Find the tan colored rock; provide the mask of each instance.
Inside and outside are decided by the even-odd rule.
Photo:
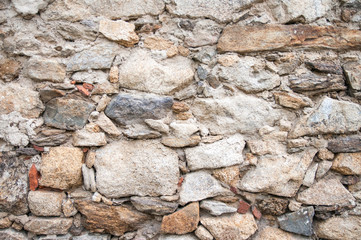
[[[235,214],[225,215],[216,217],[206,216],[202,216],[200,220],[203,226],[205,226],[215,238],[217,240],[243,240],[247,239],[255,233],[258,228],[255,220],[252,214],[248,213],[244,214],[233,213]]]
[[[237,55],[222,55],[218,57],[217,60],[218,63],[225,67],[230,67],[236,64],[240,59]]]
[[[190,54],[190,50],[189,49],[182,46],[178,46],[178,51],[180,55],[186,57]]]
[[[195,135],[196,136],[186,137],[163,137],[161,141],[162,144],[169,147],[176,148],[186,147],[190,147],[198,145],[201,141],[201,139],[199,136]]]
[[[119,80],[119,68],[116,66],[114,66],[110,68],[109,75],[109,81],[112,83],[117,83]]]
[[[361,152],[357,152],[359,153],[342,153],[338,154],[333,162],[332,169],[344,175],[361,175]]]
[[[169,126],[162,121],[163,120],[146,119],[144,121],[147,125],[155,130],[156,130],[162,133],[167,133],[165,134],[169,133]]]
[[[60,189],[68,189],[77,186],[81,185],[82,181],[81,169],[82,165],[83,154],[82,150],[78,148],[66,147],[54,147],[50,149],[49,153],[44,153],[42,156],[41,168],[40,172],[42,177],[39,182],[40,185],[43,186]]]
[[[110,96],[109,98],[106,94],[104,94],[101,99],[100,99],[96,108],[96,111],[100,112],[105,110],[106,107],[111,100]]]
[[[144,47],[151,49],[158,50],[165,50],[167,51],[167,55],[168,57],[172,57],[178,54],[178,49],[174,44],[173,42],[160,37],[152,36],[148,36],[144,41]]]
[[[96,123],[102,130],[111,135],[117,136],[121,135],[121,133],[115,125],[104,113],[105,112],[101,112],[99,115],[97,120]]]
[[[148,215],[127,208],[122,206],[109,206],[104,204],[100,204],[89,201],[77,200],[76,203],[77,208],[85,217],[85,228],[89,230],[89,231],[102,233],[104,232],[109,233],[116,236],[122,236],[125,232],[137,230],[143,222],[150,219]]]
[[[28,222],[24,225],[24,229],[27,231],[31,232],[38,235],[45,234],[43,235],[63,234],[67,234],[71,226],[72,226],[73,220],[72,218],[40,218],[34,217]]]
[[[101,133],[94,132],[90,132],[84,129],[80,130],[77,130],[73,135],[73,145],[76,146],[103,146],[107,144],[106,137],[104,133],[100,132]]]
[[[299,235],[293,234],[282,230],[278,228],[270,227],[268,226],[261,230],[255,238],[255,240],[303,240],[310,239]]]
[[[114,21],[108,20],[101,20],[99,24],[99,32],[100,32],[107,38],[118,43],[127,47],[131,47],[139,41],[139,38],[135,32],[135,25],[121,20]]]
[[[12,225],[12,221],[7,217],[3,218],[1,218],[0,221],[0,229],[2,229],[10,227]]]
[[[199,220],[199,204],[200,203],[196,202],[195,203],[191,203],[185,207],[172,214],[163,217],[161,228],[162,233],[173,234],[185,234],[191,232],[193,232],[197,227]]]
[[[203,226],[201,225],[196,229],[195,234],[200,240],[212,240],[214,239],[210,232]]]
[[[88,168],[92,168],[94,164],[96,156],[96,152],[94,151],[88,151],[85,161],[85,163]]]
[[[188,111],[190,109],[189,105],[184,102],[174,102],[172,106],[172,108],[173,112],[177,113],[184,112]]]
[[[58,83],[62,83],[64,80],[66,75],[65,66],[61,64],[56,60],[37,57],[32,57],[29,61],[26,68],[28,76],[33,79],[35,80],[42,81],[49,81]]]
[[[212,175],[217,179],[222,182],[227,184],[230,186],[236,186],[237,182],[238,182],[240,173],[239,166],[232,166],[230,167],[223,168],[221,169],[217,169],[213,171]]]
[[[293,109],[299,109],[305,107],[310,106],[311,100],[307,98],[299,96],[295,94],[284,92],[275,92],[274,95],[277,103],[281,105],[282,106]]]
[[[9,59],[1,59],[0,62],[0,79],[7,81],[11,81],[12,80],[18,76],[20,72],[21,66],[19,62],[15,60]]]
[[[225,28],[222,35],[218,41],[217,48],[220,52],[232,51],[242,53],[262,51],[273,50],[281,50],[298,48],[305,49],[348,49],[361,46],[361,31],[344,28],[340,28],[329,26],[294,25],[273,25],[251,26],[235,26],[237,25]]]
[[[62,213],[62,207],[61,209],[63,198],[64,200],[65,196],[64,192],[47,191],[39,190],[37,191],[30,191],[28,195],[28,202],[31,213],[37,216],[60,216]]]
[[[63,212],[65,217],[69,217],[73,216],[78,212],[74,205],[74,200],[73,200],[69,198],[68,199],[64,199],[62,203],[62,210]]]
[[[321,160],[332,160],[334,157],[335,156],[334,153],[333,153],[327,149],[325,148],[321,149],[320,149],[317,155]]]
[[[328,219],[324,221],[317,221],[315,224],[315,232],[317,237],[327,239],[335,239],[352,240],[359,239],[361,235],[361,216],[350,216],[345,218],[341,217],[333,217]]]

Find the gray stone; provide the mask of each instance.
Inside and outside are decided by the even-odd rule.
[[[109,240],[109,235],[107,234],[98,234],[87,233],[79,236],[73,236],[72,239],[75,240]]]
[[[121,135],[121,133],[111,120],[103,113],[105,112],[101,112],[98,117],[97,121],[95,123],[105,132],[111,135],[117,136]]]
[[[147,94],[139,95],[125,94],[121,93],[114,97],[108,105],[104,113],[110,118],[121,124],[125,125],[131,123],[142,123],[144,119],[160,119],[166,116],[169,111],[170,113],[173,102],[172,98],[168,97],[162,97],[155,95]]]
[[[288,136],[291,138],[296,138],[301,136],[310,135],[326,134],[330,133],[335,134],[342,134],[346,133],[357,132],[361,127],[361,106],[352,102],[340,101],[325,97],[315,111],[309,115],[302,117],[299,121],[291,131]]]
[[[29,77],[35,80],[44,81],[49,81],[53,82],[62,83],[64,80],[66,75],[65,66],[64,66],[57,61],[53,59],[49,59],[37,57],[32,57],[28,62],[26,67],[27,73]]]
[[[49,234],[66,234],[72,225],[74,219],[70,218],[42,218],[32,217],[30,221],[25,224],[24,227],[25,230],[39,235],[42,234],[46,235]]]
[[[242,136],[238,135],[234,135],[226,139],[223,139],[214,143],[201,145],[193,148],[189,148],[185,149],[186,157],[189,169],[192,171],[207,168],[213,169],[216,168],[226,167],[242,163],[243,161],[242,153],[245,146],[245,142]]]
[[[26,16],[27,15],[34,15],[38,13],[38,11],[43,9],[46,8],[50,0],[34,0],[30,1],[24,0],[12,0],[12,2],[14,5],[16,11],[21,14]]]
[[[313,234],[313,226],[312,228],[313,221],[314,211],[313,207],[306,207],[308,208],[303,208],[295,212],[283,215],[277,218],[280,228],[286,231],[306,236],[312,236]]]
[[[172,213],[177,209],[178,205],[178,203],[174,202],[169,202],[160,200],[160,199],[152,197],[142,197],[132,196],[130,200],[135,208],[139,211],[155,215],[164,215]]]
[[[85,71],[75,72],[71,77],[71,79],[77,82],[82,83],[87,83],[95,85],[98,83],[106,82],[108,81],[108,77],[106,73],[100,70],[93,70],[91,71]]]
[[[95,163],[97,188],[99,192],[106,196],[115,198],[134,195],[143,196],[149,196],[170,195],[174,194],[177,188],[179,170],[178,169],[178,155],[173,151],[161,145],[158,141],[152,140],[144,141],[140,140],[132,141],[123,141],[125,140],[111,143],[104,147],[97,150]]]
[[[308,237],[307,237],[296,234],[293,234],[282,230],[278,228],[274,227],[267,226],[266,228],[260,229],[259,233],[256,235],[254,239],[257,240],[275,240],[279,239],[286,240],[308,240],[313,239]]]
[[[27,174],[28,170],[23,161],[15,156],[4,152],[0,158],[0,211],[5,211],[17,215],[26,214],[28,211],[27,195],[28,189],[28,178]]]
[[[67,94],[63,91],[55,89],[46,88],[44,89],[39,90],[40,97],[43,102],[45,103],[49,101],[54,98],[61,97],[65,96]]]
[[[37,216],[60,216],[62,213],[62,207],[61,209],[63,199],[65,198],[65,194],[63,192],[59,192],[47,191],[37,190],[39,191],[30,191],[28,195],[28,200],[29,206],[31,213]]]
[[[169,147],[175,148],[192,147],[197,145],[201,142],[201,138],[197,135],[193,135],[195,136],[187,137],[172,137],[174,136],[167,137],[163,137],[161,141],[162,144]]]
[[[120,86],[125,88],[160,94],[171,94],[191,84],[194,76],[194,72],[191,60],[182,56],[178,56],[160,61],[154,60],[148,51],[142,50],[136,50],[131,55],[119,68],[119,80]]]
[[[361,91],[361,64],[359,63],[354,63],[349,63],[343,66],[345,67],[343,68],[345,72],[347,82],[350,87],[350,90],[351,94],[356,95],[354,94],[360,91]]]
[[[62,129],[71,130],[79,129],[84,127],[90,114],[95,108],[93,104],[86,102],[82,100],[68,99],[58,98],[51,100],[47,103],[45,111],[43,115],[44,119],[46,125]]]
[[[330,140],[328,143],[327,149],[334,153],[346,153],[361,152],[361,137],[357,136],[348,136],[348,137],[333,139],[335,140]]]
[[[303,185],[309,187],[314,183],[315,178],[317,169],[318,169],[318,163],[313,162],[308,169],[303,180]]]
[[[186,234],[182,235],[160,235],[159,240],[198,240],[198,238],[192,234]]]
[[[211,200],[203,200],[200,205],[200,208],[207,209],[210,214],[215,216],[219,216],[226,213],[233,213],[237,212],[237,208],[232,207],[222,202]]]
[[[315,224],[315,232],[317,237],[327,239],[346,239],[348,240],[359,239],[361,232],[361,216],[337,217],[336,216],[323,221],[317,221]]]
[[[6,229],[4,230],[0,230],[0,238],[4,240],[26,240],[28,239],[26,234],[18,231],[16,231],[13,229]]]
[[[56,28],[58,33],[66,40],[71,41],[75,41],[81,39],[93,41],[95,41],[98,35],[98,30],[96,26],[95,27],[95,23],[90,20],[84,20],[86,21],[74,22],[56,22],[55,25]]]
[[[197,124],[192,122],[186,121],[174,121],[169,125],[171,129],[172,135],[176,136],[177,137],[188,137],[199,131],[199,128]]]
[[[196,22],[193,29],[192,28],[192,32],[186,34],[184,41],[186,46],[193,47],[199,47],[207,45],[212,45],[216,44],[220,35],[222,29],[220,25],[219,25],[213,21],[208,19],[204,19],[206,20],[201,20]]]
[[[197,172],[187,173],[189,174],[185,175],[184,180],[181,186],[179,204],[184,205],[188,203],[188,202],[192,202],[201,200],[221,195],[230,195],[231,193],[227,188],[222,187],[220,183],[208,173],[205,171],[199,171]]]
[[[95,177],[95,173],[93,168],[88,168],[84,163],[82,166],[82,171],[84,186],[85,190],[91,191],[92,192],[96,192],[96,186]]]
[[[77,130],[73,135],[73,145],[76,146],[86,146],[90,147],[91,146],[103,146],[107,144],[106,137],[104,133],[100,132],[90,132],[84,129],[80,129],[82,130]]]
[[[123,134],[129,138],[136,139],[151,139],[158,138],[162,136],[159,132],[151,130],[145,126],[140,124],[135,124],[127,127],[129,128],[124,131],[123,130]]]
[[[37,134],[36,136],[32,136],[30,140],[31,143],[38,146],[58,146],[64,143],[69,139],[69,135],[58,132],[54,132],[54,134],[50,135],[45,135],[41,133]]]

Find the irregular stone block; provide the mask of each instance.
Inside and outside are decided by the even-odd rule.
[[[157,141],[153,140],[142,141],[141,139],[136,141],[120,141],[111,143],[97,150],[95,163],[97,188],[99,192],[108,197],[116,198],[134,195],[143,196],[149,196],[170,195],[174,194],[177,188],[179,170],[178,167],[178,155],[172,150],[165,147]],[[143,149],[147,149],[146,153]]]
[[[205,20],[200,20],[196,22],[192,30],[192,32],[186,32],[184,41],[186,46],[191,47],[199,47],[209,45],[213,45],[217,43],[219,37],[222,30],[221,26],[213,21],[208,19],[203,19]]]
[[[157,198],[149,197],[142,197],[132,196],[130,200],[135,208],[139,211],[152,214],[155,215],[163,215],[167,214],[172,213],[177,209],[178,205],[179,204],[175,202],[171,202],[163,201]]]
[[[309,106],[312,104],[312,101],[308,98],[303,97],[295,94],[284,92],[276,92],[272,94],[274,94],[276,102],[282,106],[293,109],[298,109]]]
[[[334,153],[346,153],[361,152],[361,137],[355,136],[350,136],[343,138],[339,138],[332,140],[331,139],[328,143],[327,149]]]
[[[333,217],[328,219],[324,221],[317,221],[315,224],[315,230],[316,234],[319,238],[332,239],[356,239],[360,237],[361,233],[361,216],[349,216],[347,217]]]
[[[287,210],[288,204],[288,200],[286,199],[270,197],[262,200],[257,200],[257,206],[263,214],[278,216],[284,214]]]
[[[22,0],[12,0],[12,2],[14,5],[16,11],[21,14],[26,16],[29,15],[34,15],[38,13],[38,11],[43,9],[46,8],[50,0],[33,0],[29,2],[30,1]]]
[[[94,146],[103,146],[107,144],[106,137],[104,133],[100,132],[90,132],[84,129],[80,130],[77,130],[73,135],[73,145],[76,146],[89,146],[87,147]]]
[[[207,200],[203,200],[200,205],[201,208],[204,209],[208,210],[209,213],[214,216],[219,216],[226,213],[233,213],[237,212],[237,208],[231,207],[224,203],[219,201]]]
[[[172,57],[178,54],[178,50],[176,46],[175,46],[173,42],[160,37],[150,36],[144,40],[144,47],[154,50],[165,50],[167,51],[167,55],[168,57]]]
[[[19,62],[11,59],[1,59],[0,62],[0,79],[7,81],[11,81],[19,75],[21,68],[21,66]]]
[[[308,238],[298,235],[287,232],[282,230],[278,228],[268,226],[264,228],[260,230],[260,231],[257,236],[256,234],[255,240],[275,240],[276,237],[276,239],[293,240],[308,240],[311,238]]]
[[[135,25],[121,20],[114,21],[108,20],[101,20],[99,23],[99,32],[101,33],[107,38],[118,43],[127,47],[131,47],[139,41],[139,37],[137,35],[134,31],[135,29]]]
[[[312,236],[313,234],[313,228],[312,223],[313,225],[314,208],[312,207],[306,207],[308,208],[303,208],[296,212],[291,213],[283,215],[277,218],[280,228],[286,231],[307,236]]]
[[[195,234],[200,240],[212,240],[214,239],[210,232],[203,226],[201,225],[196,229]]]
[[[361,175],[361,152],[357,153],[341,153],[337,155],[333,162],[332,169],[344,175]]]
[[[58,83],[62,83],[64,80],[66,75],[65,66],[64,66],[57,61],[53,59],[49,59],[37,57],[32,57],[28,62],[26,67],[27,73],[29,77],[35,80],[44,81],[49,81]]]
[[[82,171],[84,186],[85,190],[91,191],[92,192],[96,192],[96,186],[95,177],[95,173],[93,168],[88,168],[84,163],[82,166]]]
[[[0,230],[0,238],[3,239],[8,240],[6,239],[13,240],[27,240],[28,238],[26,234],[15,230],[13,229],[7,229],[3,230]]]
[[[345,72],[346,77],[348,84],[351,88],[352,91],[361,91],[361,64],[357,63],[349,63],[345,65],[344,64],[343,68]]]
[[[45,234],[43,235],[62,234],[67,234],[71,226],[72,226],[73,220],[72,218],[40,218],[34,217],[29,220],[24,226],[25,230],[33,233],[38,235]]]
[[[190,147],[198,145],[201,141],[201,139],[199,136],[195,135],[196,136],[186,137],[163,137],[161,141],[162,144],[169,147],[175,148]]]
[[[275,50],[302,49],[351,49],[361,46],[361,31],[344,28],[340,28],[329,26],[294,25],[273,25],[251,26],[239,26],[236,25],[225,28],[217,44],[217,48],[220,52],[233,51],[241,53]]]
[[[66,195],[62,192],[44,191],[40,190],[38,191],[30,191],[28,195],[28,200],[29,206],[31,213],[37,216],[60,216],[62,213],[62,202]]]
[[[103,113],[105,112],[101,112],[98,117],[97,121],[95,123],[105,132],[111,135],[117,136],[121,135],[121,133],[111,120]]]

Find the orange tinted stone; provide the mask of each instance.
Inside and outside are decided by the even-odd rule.
[[[90,90],[90,91],[94,89],[94,86],[91,84],[87,83],[83,83],[83,87],[88,90]]]
[[[241,200],[239,203],[240,203],[239,208],[238,206],[237,212],[243,214],[247,213],[250,207],[250,206],[251,205],[246,202]]]
[[[29,186],[31,191],[35,191],[39,185],[39,182],[38,181],[40,177],[40,173],[37,170],[35,166],[35,164],[34,163],[30,169],[29,174]]]
[[[85,95],[88,96],[90,95],[89,91],[87,89],[80,85],[78,85],[76,86],[79,91],[80,92]]]

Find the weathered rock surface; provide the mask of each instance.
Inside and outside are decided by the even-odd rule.
[[[212,240],[214,239],[210,232],[203,226],[201,225],[196,229],[195,234],[200,240]]]
[[[68,99],[58,98],[51,100],[47,103],[45,111],[43,115],[44,119],[46,125],[62,129],[71,130],[79,129],[84,127],[90,114],[95,108],[93,104],[86,102],[82,100]]]
[[[224,203],[219,201],[209,200],[203,200],[200,205],[200,208],[205,209],[212,215],[215,216],[219,216],[226,213],[233,213],[237,212],[237,208],[231,207]]]
[[[29,206],[31,213],[37,216],[60,216],[62,213],[62,202],[66,195],[62,192],[46,191],[39,190],[37,191],[30,191],[28,195],[28,200]]]
[[[360,64],[356,62],[352,62],[354,63],[349,63],[343,66],[347,82],[350,87],[351,94],[356,95],[354,94],[361,90],[361,64]]]
[[[76,146],[103,146],[107,144],[106,137],[104,133],[100,132],[90,132],[84,129],[80,130],[77,130],[73,135],[73,145]]]
[[[166,146],[174,148],[191,147],[196,146],[201,142],[201,138],[197,135],[193,135],[195,136],[187,137],[172,137],[174,136],[167,137],[163,137],[161,141],[162,144]]]
[[[49,101],[54,98],[61,97],[65,96],[66,93],[65,92],[60,90],[54,89],[44,88],[46,89],[43,89],[39,90],[40,97],[43,102],[45,103]]]
[[[215,238],[217,240],[223,239],[236,240],[242,240],[247,239],[255,233],[258,228],[255,220],[252,214],[246,213],[248,214],[241,214],[235,213],[230,215],[224,215],[219,217],[203,216],[200,219],[202,225],[206,227],[211,233]]]
[[[77,208],[85,217],[85,227],[92,232],[109,233],[116,236],[120,236],[129,231],[133,231],[137,229],[143,222],[151,218],[147,215],[127,208],[122,206],[109,206],[104,204],[100,204],[89,201],[77,200],[76,203]]]
[[[6,240],[26,240],[28,239],[26,234],[23,233],[15,230],[13,229],[7,229],[3,230],[0,230],[0,238]]]
[[[312,102],[309,98],[303,97],[292,93],[282,92],[275,92],[274,94],[276,102],[282,106],[293,109],[299,109],[305,107],[310,106]]]
[[[286,214],[279,217],[277,219],[281,229],[290,232],[306,236],[312,236],[313,234],[313,226],[312,228],[313,221],[314,211],[313,207],[306,207],[308,208],[303,208],[296,212]]]
[[[19,83],[11,83],[7,84],[2,84],[0,87],[0,114],[8,114],[14,111],[21,113],[22,117],[29,118],[37,118],[43,112],[44,108],[42,103],[39,98],[39,93]]]
[[[359,238],[361,231],[361,217],[357,216],[350,216],[345,218],[341,217],[333,217],[324,221],[317,221],[315,225],[315,232],[318,238],[332,239],[345,239],[350,240]]]
[[[163,217],[161,228],[162,233],[173,234],[185,234],[191,232],[193,232],[197,227],[199,220],[199,204],[200,203],[196,202],[195,203],[191,203],[183,208],[172,214]]]
[[[65,217],[71,217],[73,216],[78,212],[74,205],[74,200],[73,200],[69,198],[68,199],[64,199],[62,203],[62,210],[64,214]]]
[[[361,45],[361,31],[342,28],[338,28],[329,26],[293,25],[264,25],[262,26],[230,26],[224,29],[223,33],[218,42],[217,47],[220,52],[233,51],[241,53],[272,50],[280,50],[300,48],[305,49],[346,49],[355,48]]]
[[[304,191],[299,193],[297,197],[297,200],[305,204],[312,205],[321,205],[330,206],[338,204],[339,205],[346,205],[351,203],[355,201],[355,200],[351,193],[341,184],[339,180],[335,179],[323,179]]]
[[[191,47],[199,47],[207,45],[211,45],[216,44],[220,35],[221,31],[222,30],[220,25],[219,25],[213,21],[208,19],[204,19],[206,20],[201,20],[196,22],[191,32],[187,34],[184,40],[185,41],[185,45]]]
[[[137,35],[134,31],[135,29],[135,25],[121,20],[114,21],[108,20],[101,20],[99,24],[99,32],[101,33],[107,38],[118,43],[127,47],[131,47],[139,41],[139,37]]]
[[[105,132],[111,135],[117,136],[121,135],[121,133],[114,124],[104,113],[105,112],[101,112],[98,117],[97,121],[95,123]]]
[[[129,123],[142,123],[144,119],[160,119],[166,116],[171,109],[173,102],[172,98],[168,97],[161,97],[156,95],[146,94],[138,96],[129,94],[123,94],[121,93],[114,97],[108,105],[104,113],[110,118],[121,124],[125,125]]]
[[[229,185],[230,186],[236,186],[237,182],[238,182],[240,173],[239,166],[235,166],[219,169],[215,169],[212,174],[215,178],[224,183]]]
[[[35,80],[44,81],[48,81],[60,83],[64,81],[66,73],[65,68],[65,66],[64,66],[57,61],[53,59],[48,59],[36,57],[33,57],[28,61],[27,66],[27,73],[29,77]]]
[[[184,57],[178,56],[173,58],[160,61],[157,61],[151,57],[150,53],[144,50],[135,50],[132,54],[119,68],[119,80],[120,86],[125,88],[160,94],[171,94],[191,84],[194,76],[194,71],[190,60]]]
[[[273,197],[269,198],[261,200],[257,200],[257,206],[263,214],[268,214],[278,216],[284,214],[287,210],[288,204],[288,200],[280,198],[276,198]]]
[[[124,132],[123,130],[123,134],[129,138],[134,139],[152,139],[159,138],[163,135],[162,134],[156,131],[151,130],[143,125],[137,124],[136,125],[132,125],[127,129]]]
[[[339,138],[329,141],[328,144],[327,149],[334,153],[348,153],[361,152],[361,137],[355,136],[350,136],[343,138]]]
[[[169,133],[169,126],[162,121],[163,120],[146,119],[143,121],[150,127],[162,133]]]
[[[64,143],[69,139],[69,135],[67,134],[65,134],[65,130],[61,130],[55,129],[53,132],[52,130],[50,134],[49,134],[42,132],[36,135],[37,136],[32,136],[30,140],[31,143],[37,146],[58,146]]]
[[[21,66],[19,62],[15,60],[9,59],[1,59],[0,62],[0,79],[7,81],[11,81],[19,75],[21,68]]]
[[[192,107],[192,112],[199,122],[209,128],[210,132],[215,135],[222,134],[232,134],[237,132],[247,134],[256,134],[260,128],[265,125],[273,125],[276,119],[280,118],[280,113],[276,110],[271,108],[270,104],[264,100],[241,94],[234,97],[227,97],[220,99],[196,99]],[[211,112],[214,114],[207,114]]]
[[[293,234],[282,230],[278,228],[270,227],[265,227],[264,229],[260,230],[259,234],[255,237],[255,240],[276,240],[280,239],[285,240],[308,240],[309,238],[304,237],[300,235]]]
[[[178,49],[174,44],[172,41],[164,39],[164,38],[152,36],[148,36],[144,41],[144,47],[154,50],[165,50],[167,54],[167,57],[173,57],[178,54]]]
[[[12,0],[12,2],[14,5],[16,11],[21,14],[26,16],[29,15],[34,15],[38,13],[38,11],[43,9],[46,8],[50,0],[34,0],[30,1],[20,0]]]
[[[37,234],[45,234],[43,235],[52,234],[66,234],[70,228],[73,222],[73,218],[40,218],[35,217],[31,218],[29,222],[28,222],[24,225],[24,229],[30,232]]]
[[[221,140],[211,144],[206,144],[192,148],[185,149],[186,157],[189,169],[193,171],[206,168],[217,168],[226,167],[242,163],[243,161],[242,152],[245,146],[245,142],[241,135],[235,135],[225,139]],[[227,154],[225,155],[225,151]]]
[[[172,213],[177,209],[178,205],[179,204],[175,202],[171,202],[163,201],[157,198],[151,197],[142,197],[133,196],[130,200],[135,208],[139,211],[151,214],[158,215],[164,215]]]
[[[43,186],[60,189],[67,189],[76,186],[80,185],[82,181],[81,169],[82,165],[83,154],[82,150],[78,148],[64,147],[54,147],[50,149],[49,154],[42,154],[41,168],[40,172],[42,177],[39,183],[42,187]]]
[[[96,192],[96,186],[95,177],[95,173],[93,168],[88,168],[87,165],[83,164],[82,166],[82,170],[83,180],[85,190],[93,192]]]
[[[341,153],[337,155],[333,162],[332,169],[344,175],[361,175],[361,152],[359,153]]]
[[[96,169],[96,179],[98,191],[108,197],[121,197],[133,195],[144,196],[148,196],[171,195],[175,193],[177,187],[178,177],[178,155],[173,151],[165,147],[157,141],[153,140],[146,141],[139,140],[135,141],[120,141],[111,143],[104,147],[97,150],[96,156],[96,160],[94,165]],[[146,153],[143,149],[147,149]]]
[[[295,195],[302,183],[305,174],[317,151],[313,149],[309,149],[302,153],[292,155],[266,156],[260,157],[255,169],[249,170],[241,180],[238,185],[240,189],[252,192],[265,192],[280,196],[284,196],[291,197]]]
[[[159,240],[198,240],[198,238],[192,234],[186,234],[182,235],[160,235]]]
[[[28,184],[27,169],[23,161],[15,156],[8,154],[3,153],[0,159],[0,211],[9,212],[16,215],[26,214],[28,211],[27,195],[28,189]]]
[[[184,178],[180,192],[180,197],[179,202],[182,206],[189,202],[197,201],[202,200],[208,198],[231,193],[230,191],[222,187],[221,184],[208,173],[204,171],[197,171],[199,172],[194,172],[187,174]]]
[[[296,138],[301,136],[310,135],[325,134],[329,133],[338,134],[349,133],[358,131],[361,127],[361,106],[357,104],[349,102],[344,101],[340,101],[325,97],[317,108],[314,112],[307,116],[302,117],[300,121],[297,123],[288,136],[291,138]]]

